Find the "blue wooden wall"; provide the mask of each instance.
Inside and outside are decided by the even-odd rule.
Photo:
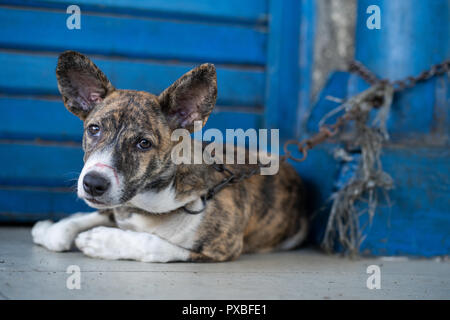
[[[91,210],[75,195],[76,178],[82,167],[82,152],[80,145],[83,124],[63,107],[56,84],[55,69],[58,54],[66,49],[76,50],[88,55],[103,71],[117,88],[144,90],[158,94],[186,71],[203,62],[215,63],[218,74],[218,105],[206,126],[217,128],[280,128],[283,136],[295,134],[300,81],[309,82],[310,67],[306,64],[299,65],[299,57],[308,55],[312,47],[312,33],[303,34],[304,43],[300,47],[300,24],[302,15],[304,27],[311,21],[311,5],[309,1],[229,0],[225,1],[205,0],[132,0],[80,0],[76,1],[62,0],[36,1],[0,1],[0,164],[0,221],[34,221],[45,218],[58,218],[72,212]],[[81,8],[81,30],[69,30],[66,26],[66,7],[75,3]]]

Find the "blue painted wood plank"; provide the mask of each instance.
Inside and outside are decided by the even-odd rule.
[[[26,144],[4,143],[0,143],[0,158],[1,164],[4,169],[0,173],[0,185],[27,186],[71,187],[75,187],[77,178],[83,166],[83,152],[80,146]]]
[[[275,128],[280,129],[280,137],[283,139],[291,138],[295,136],[297,132],[298,122],[298,115],[297,110],[299,99],[298,89],[299,87],[299,42],[301,6],[300,1],[294,0],[279,1],[271,0],[269,6],[269,30],[267,66],[266,71],[267,82],[266,93],[265,126],[270,129]]]
[[[395,80],[402,79],[408,76],[418,74],[432,65],[441,62],[450,57],[450,48],[449,44],[450,30],[448,22],[450,18],[450,2],[446,0],[423,1],[419,0],[358,0],[355,47],[355,57],[362,62],[379,77]],[[370,15],[365,12],[370,5],[379,5],[381,12],[381,29],[367,29],[366,22]],[[387,51],[381,48],[390,48]]]
[[[295,136],[301,138],[305,137],[308,117],[313,106],[312,101],[312,95],[313,81],[312,76],[314,65],[314,53],[316,29],[317,1],[301,1],[301,22],[300,33],[299,56],[299,98],[297,112],[297,123]]]
[[[82,200],[77,198],[76,192],[72,192],[54,189],[38,189],[10,188],[0,187],[0,222],[4,221],[11,222],[32,222],[45,219],[59,219],[72,213],[79,212],[93,212],[95,210],[86,205]]]
[[[220,108],[219,111],[213,111],[208,120],[202,131],[212,128],[218,129],[225,134],[226,129],[241,129],[246,130],[251,128],[256,129],[260,128],[262,124],[263,120],[263,115],[258,113],[248,112],[238,112],[220,111]]]
[[[388,193],[393,207],[387,207],[385,203],[378,210],[366,239],[363,243],[361,248],[362,252],[377,255],[412,255],[429,257],[440,255],[449,255],[450,249],[450,148],[425,148],[385,147],[382,157],[383,168],[393,176],[395,183],[395,189]],[[366,220],[361,220],[362,224]]]
[[[68,111],[60,100],[47,100],[28,98],[22,98],[0,97],[0,116],[2,120],[0,123],[0,139],[36,139],[47,140],[70,141],[81,141],[83,129],[82,121]]]
[[[244,2],[240,0],[215,1],[207,0],[173,0],[169,1],[163,0],[140,0],[136,1],[122,0],[78,0],[76,3],[81,9],[82,13],[86,10],[90,12],[115,13],[143,16],[165,18],[194,19],[198,21],[226,22],[235,23],[262,24],[267,22],[267,4],[265,0],[248,0]],[[54,8],[65,9],[70,5],[75,4],[70,0],[49,0],[45,1],[33,0],[14,0],[1,2],[14,5],[30,6],[44,8]]]
[[[0,115],[3,119],[0,122],[0,139],[36,140],[34,139],[57,141],[70,141],[81,142],[83,130],[82,122],[68,111],[66,109],[61,101],[40,99],[10,97],[4,96],[0,98]],[[213,112],[208,120],[206,128],[217,128],[224,131],[227,128],[241,128],[245,129],[252,128],[259,128],[262,120],[262,115],[255,112],[234,112],[232,109],[224,110],[219,106]]]
[[[433,65],[450,58],[450,30],[448,22],[450,18],[450,2],[446,0],[425,1],[417,0],[360,0],[358,4],[355,49],[355,56],[379,77],[394,80],[403,79],[409,76],[415,76],[428,69]],[[403,94],[396,96],[389,122],[390,130],[407,139],[416,134],[427,135],[434,131],[435,120],[447,117],[448,112],[435,109],[436,104],[445,103],[446,109],[450,109],[450,100],[446,97],[441,103],[437,90],[439,86],[445,86],[443,95],[448,97],[449,78],[445,75],[436,83],[437,79],[432,79],[411,89],[405,90]],[[366,12],[368,5],[379,5],[381,13],[381,29],[368,29],[365,22],[369,16]],[[389,48],[383,51],[379,48]]]
[[[0,51],[0,63],[3,67],[0,79],[0,92],[11,94],[43,94],[60,95],[57,86],[55,72],[57,60],[57,55],[47,55]],[[116,60],[92,57],[93,61],[102,69],[111,81],[117,88],[126,89],[142,90],[157,94],[161,92],[180,76],[195,66],[195,64],[164,64],[153,62],[148,62],[124,60]],[[264,102],[264,71],[223,67],[217,66],[218,80],[218,105],[229,105],[262,107]]]
[[[347,99],[348,95],[348,85],[350,74],[345,72],[333,72],[329,77],[326,84],[324,88],[319,95],[317,102],[312,109],[308,119],[306,127],[308,132],[311,134],[319,131],[319,127],[318,125],[321,120],[326,114],[340,105],[340,104],[330,99],[330,97],[341,100]],[[332,117],[325,123],[332,124],[336,119],[336,117]],[[336,115],[339,116],[340,114]]]
[[[257,65],[265,65],[266,34],[264,31],[239,26],[187,23],[168,21],[122,17],[98,16],[88,14],[82,15],[81,30],[69,30],[66,26],[66,20],[68,16],[65,12],[49,12],[38,10],[25,10],[0,7],[0,46],[5,48],[20,49],[28,49],[52,51],[63,51],[69,49],[80,51],[89,54],[98,54],[145,58],[152,58],[168,60],[176,60]]]
[[[323,238],[325,229],[324,229],[329,213],[331,203],[330,198],[331,194],[335,191],[335,180],[339,175],[341,168],[340,163],[334,160],[332,151],[337,145],[326,143],[319,145],[309,152],[307,160],[299,163],[300,162],[289,161],[298,172],[304,183],[306,195],[305,199],[307,208],[310,215],[311,229],[308,237],[310,242],[314,244],[319,244]],[[301,156],[295,154],[295,148],[290,149],[297,157]]]

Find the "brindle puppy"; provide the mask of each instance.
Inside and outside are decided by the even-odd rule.
[[[170,153],[177,142],[170,138],[174,129],[183,128],[193,131],[194,121],[206,122],[215,104],[217,92],[216,73],[213,64],[203,64],[184,75],[158,96],[146,92],[115,89],[100,69],[85,56],[77,52],[67,51],[60,55],[56,71],[58,85],[66,108],[84,121],[83,147],[85,164],[78,181],[78,196],[98,212],[73,215],[56,223],[45,221],[38,222],[32,229],[33,241],[53,251],[69,250],[73,243],[88,256],[109,259],[129,259],[150,262],[189,261],[222,261],[236,259],[242,253],[292,249],[302,243],[306,236],[308,227],[304,206],[304,195],[300,179],[290,164],[282,163],[277,175],[255,175],[240,183],[228,186],[211,199],[205,202],[201,198],[209,189],[223,179],[224,175],[208,164],[174,164]],[[238,171],[248,169],[250,165],[231,165],[230,169]],[[188,214],[198,210],[199,214]]]

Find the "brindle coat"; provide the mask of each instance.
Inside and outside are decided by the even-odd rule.
[[[162,236],[157,229],[172,220],[189,214],[181,207],[163,213],[136,207],[133,203],[134,196],[148,192],[158,193],[171,187],[175,190],[175,202],[191,204],[225,177],[207,164],[175,165],[171,160],[171,150],[177,142],[170,140],[173,129],[185,128],[193,132],[193,122],[199,120],[205,123],[214,106],[217,94],[216,73],[213,64],[204,64],[188,72],[158,96],[142,91],[116,90],[100,69],[85,56],[77,52],[67,51],[60,55],[56,72],[58,84],[66,108],[84,121],[83,148],[85,152],[84,161],[88,160],[92,154],[107,150],[112,156],[112,166],[120,177],[120,196],[97,203],[87,202],[92,206],[99,208],[101,213],[108,214],[119,227],[124,227],[130,216],[139,215],[148,227],[145,231]],[[299,246],[305,237],[308,228],[304,205],[304,193],[300,178],[289,164],[281,162],[278,175],[256,175],[237,184],[228,186],[207,202],[204,210],[199,214],[201,221],[191,235],[192,239],[186,248],[190,253],[186,260],[197,261],[223,261],[237,258],[242,253],[269,251],[279,249],[289,249]],[[151,142],[151,149],[141,150],[135,146],[143,138]],[[252,165],[228,165],[234,173],[249,169]],[[100,127],[101,134],[94,136],[88,131],[92,125]],[[140,226],[131,226],[132,230],[141,230]],[[183,247],[182,242],[175,245]]]

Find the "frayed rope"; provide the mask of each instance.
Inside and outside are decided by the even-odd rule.
[[[321,247],[329,252],[333,252],[336,247],[336,241],[338,241],[344,252],[351,255],[358,254],[361,243],[366,239],[362,232],[371,224],[379,202],[379,195],[381,191],[388,200],[387,191],[393,188],[393,178],[383,170],[380,158],[383,142],[390,139],[386,127],[386,123],[392,101],[394,89],[390,84],[378,84],[345,102],[325,116],[320,123],[324,123],[327,118],[344,109],[356,125],[352,136],[355,146],[361,150],[361,157],[354,175],[343,187],[331,196],[332,205]],[[371,110],[376,110],[377,114],[370,127],[367,123]],[[368,214],[368,222],[360,226],[360,216]],[[376,109],[374,101],[382,101],[382,105]]]

